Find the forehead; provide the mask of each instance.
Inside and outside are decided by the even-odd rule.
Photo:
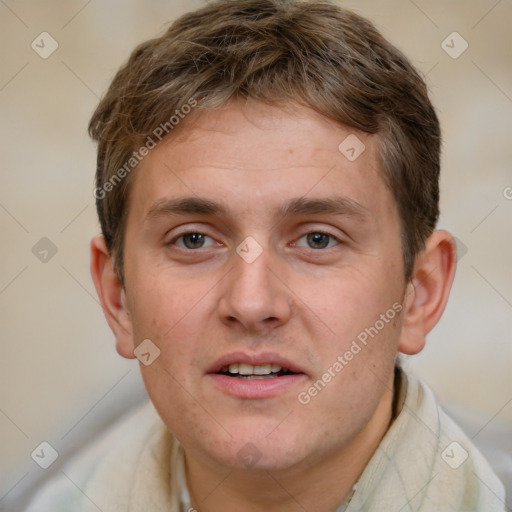
[[[282,212],[284,198],[343,196],[369,211],[393,208],[394,203],[382,175],[377,154],[379,138],[343,126],[305,107],[279,108],[255,102],[242,104],[232,103],[221,109],[203,112],[189,120],[185,119],[179,129],[149,153],[139,165],[135,173],[130,208],[139,217],[145,218],[155,206],[170,198],[197,196],[215,198],[223,205],[223,213],[238,210],[247,211],[248,206],[266,208],[274,201]]]

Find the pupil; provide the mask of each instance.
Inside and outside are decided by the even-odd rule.
[[[184,243],[187,248],[196,248],[201,247],[204,242],[204,235],[203,235],[199,233],[189,233],[184,236]],[[192,243],[187,243],[187,241],[189,241]]]
[[[312,248],[324,248],[328,245],[329,241],[329,236],[325,234],[321,233],[311,233],[307,235],[308,244],[313,245],[317,245]]]

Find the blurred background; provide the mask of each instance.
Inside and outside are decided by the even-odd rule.
[[[36,484],[58,471],[68,456],[145,395],[136,360],[126,361],[115,352],[114,340],[102,313],[89,272],[89,241],[99,230],[94,204],[95,148],[86,133],[87,121],[116,71],[138,43],[161,34],[172,19],[205,3],[198,0],[114,0],[46,1],[0,0],[0,136],[2,143],[0,174],[0,226],[3,242],[0,252],[0,510],[18,511]],[[468,417],[469,435],[476,441],[512,427],[512,72],[512,2],[508,0],[427,1],[423,0],[355,0],[338,2],[370,18],[389,39],[404,51],[425,75],[443,127],[444,139],[440,228],[449,229],[459,240],[459,264],[451,298],[443,319],[428,338],[425,350],[404,363],[427,381],[454,415]],[[48,470],[41,469],[30,456],[43,440],[53,445],[60,457]]]

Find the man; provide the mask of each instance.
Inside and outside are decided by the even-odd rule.
[[[92,277],[121,356],[139,359],[144,382],[156,413],[150,408],[121,427],[106,453],[91,457],[73,496],[62,498],[62,510],[241,511],[505,511],[503,486],[471,442],[442,411],[427,386],[400,368],[398,353],[415,354],[422,350],[427,333],[437,324],[446,304],[455,270],[455,243],[450,233],[434,230],[438,219],[440,128],[423,80],[410,63],[363,18],[329,3],[268,0],[220,1],[178,19],[162,37],[141,44],[118,73],[90,121],[90,133],[99,146],[95,195],[102,233],[91,242]]]

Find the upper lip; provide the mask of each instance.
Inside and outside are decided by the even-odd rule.
[[[207,369],[207,373],[218,373],[224,367],[236,363],[243,363],[255,366],[267,364],[273,364],[278,365],[294,373],[306,373],[301,367],[280,355],[273,352],[266,352],[254,354],[243,352],[233,352],[222,356],[218,359]]]

